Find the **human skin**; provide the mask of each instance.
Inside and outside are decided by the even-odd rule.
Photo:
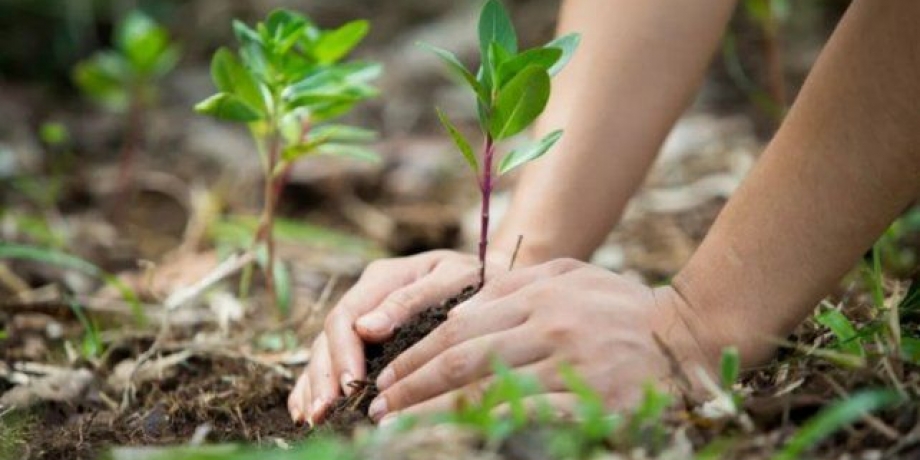
[[[712,0],[683,4],[661,0],[638,2],[626,0],[568,0],[562,4],[558,33],[581,32],[583,41],[573,60],[555,80],[551,99],[537,129],[539,135],[561,127],[567,130],[555,152],[526,167],[515,192],[514,203],[493,238],[489,258],[496,268],[488,270],[490,278],[505,270],[519,235],[526,236],[514,266],[521,268],[561,257],[587,259],[622,213],[630,197],[640,185],[665,136],[694,93],[734,5],[732,0]],[[362,342],[388,339],[394,328],[417,312],[474,284],[478,262],[473,256],[447,251],[439,251],[425,255],[374,262],[328,316],[324,330],[311,347],[314,359],[304,371],[288,401],[293,420],[311,422],[320,419],[333,400],[347,389],[347,382],[366,377]]]
[[[565,362],[580,372],[612,408],[630,406],[641,384],[651,380],[675,389],[674,373],[659,344],[671,349],[684,367],[711,370],[722,346],[738,346],[745,365],[760,363],[772,355],[771,337],[783,336],[804,317],[900,211],[920,193],[920,130],[912,129],[920,120],[911,103],[920,96],[920,33],[910,21],[920,13],[920,4],[909,0],[885,2],[858,0],[852,5],[817,63],[785,122],[740,190],[733,196],[692,259],[668,287],[651,289],[579,262],[562,260],[531,267],[498,277],[479,295],[455,311],[441,328],[394,361],[377,382],[384,389],[370,410],[376,419],[400,413],[422,413],[446,409],[459,391],[477,392],[489,381],[488,361],[496,357],[542,380],[550,402],[564,411],[574,400],[558,381],[558,366]],[[532,244],[524,259],[529,265],[562,256],[584,258],[600,242],[601,234],[622,208],[601,207],[626,201],[596,168],[578,167],[585,162],[609,160],[619,179],[641,178],[653,154],[640,149],[655,149],[655,119],[665,131],[688,96],[675,89],[656,101],[656,93],[634,101],[639,110],[630,117],[608,118],[608,123],[629,125],[635,117],[649,116],[643,124],[622,130],[597,123],[602,109],[616,113],[617,101],[629,101],[629,91],[611,95],[602,91],[610,82],[587,78],[601,71],[583,62],[566,75],[578,89],[557,92],[559,108],[578,107],[577,112],[552,114],[545,124],[566,126],[568,140],[557,153],[526,171],[509,218],[496,241],[523,232]],[[672,3],[658,5],[658,13],[683,25],[700,21],[700,27],[653,28],[648,22],[637,29],[653,39],[683,32],[698,34],[723,25],[731,3],[716,2],[704,13],[676,12]],[[293,416],[321,416],[323,411],[299,412],[300,398],[326,390],[327,384],[311,377],[336,374],[330,359],[313,362],[291,396]],[[590,27],[592,18],[602,22],[603,8],[592,8],[588,17],[579,17],[582,1],[566,2],[563,17],[585,31],[585,49],[591,50],[591,37],[617,27]],[[650,59],[634,50],[615,63],[595,59],[594,66],[627,67]],[[684,50],[686,61],[661,59],[662,65],[685,63],[684,80],[667,73],[691,89],[695,81]],[[655,52],[674,52],[695,40],[680,35],[673,49],[657,46]],[[635,18],[652,17],[653,2],[643,2]],[[705,43],[695,50],[703,64],[715,43]],[[578,193],[564,194],[573,181],[587,188]],[[630,2],[626,2],[607,20],[621,19]],[[540,216],[567,216],[562,223],[540,220]],[[632,68],[606,74],[631,78]],[[605,138],[608,132],[645,141]],[[633,35],[620,30],[622,41],[628,43]],[[462,260],[460,255],[442,255],[443,260]],[[602,52],[614,54],[616,40]],[[610,150],[604,139],[625,150]],[[554,164],[553,182],[544,180]],[[636,186],[621,185],[628,195]],[[593,127],[578,134],[583,123]],[[668,112],[656,119],[651,112]],[[600,194],[607,199],[586,200]]]

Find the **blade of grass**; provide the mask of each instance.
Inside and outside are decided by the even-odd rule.
[[[774,456],[772,460],[790,460],[800,458],[803,453],[813,448],[822,441],[846,426],[857,421],[863,416],[894,405],[902,400],[901,396],[895,391],[887,389],[875,389],[860,392],[846,399],[840,400],[829,406],[807,421],[779,453]]]
[[[50,265],[65,269],[70,269],[101,280],[118,291],[130,307],[137,323],[141,327],[146,326],[147,319],[136,293],[127,285],[115,276],[103,270],[97,266],[83,259],[55,250],[37,247],[4,243],[0,243],[0,259],[13,259],[26,260]]]

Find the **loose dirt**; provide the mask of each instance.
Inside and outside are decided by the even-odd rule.
[[[360,424],[373,423],[367,414],[371,402],[379,393],[375,381],[382,370],[400,354],[420,341],[446,320],[449,311],[470,298],[479,290],[470,285],[457,295],[436,306],[430,307],[396,330],[391,340],[378,344],[367,344],[364,349],[367,362],[368,377],[366,381],[353,382],[353,386],[356,390],[351,396],[339,398],[335,403],[324,423],[324,429],[330,429],[336,432],[348,434]]]

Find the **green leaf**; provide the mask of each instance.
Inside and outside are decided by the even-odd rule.
[[[379,76],[381,69],[381,65],[366,63],[352,63],[322,68],[317,70],[284,89],[281,94],[282,99],[295,106],[318,101],[361,101],[375,96],[380,92],[375,88],[365,83]]]
[[[166,52],[169,47],[169,39],[167,31],[148,16],[139,11],[133,11],[126,16],[120,24],[116,36],[116,44],[118,48],[127,58],[137,72],[144,75],[151,75],[162,54]]]
[[[381,159],[378,153],[373,150],[362,146],[336,143],[327,143],[317,148],[317,152],[324,155],[349,157],[355,159],[372,163],[380,163]]]
[[[129,97],[126,89],[130,78],[129,64],[122,56],[109,52],[103,52],[95,55],[91,58],[77,64],[74,69],[73,76],[74,82],[87,97],[113,111],[123,111],[128,107]]]
[[[556,130],[547,135],[538,142],[529,146],[514,150],[506,155],[502,160],[499,167],[499,174],[504,175],[523,165],[539,158],[545,154],[562,136],[563,130]]]
[[[838,340],[840,349],[849,354],[860,356],[864,356],[864,350],[856,329],[846,316],[837,310],[828,310],[816,316],[815,320],[820,324],[830,329]]]
[[[39,136],[44,143],[51,146],[60,146],[70,142],[70,136],[69,131],[65,125],[59,122],[45,122],[40,127],[39,132]]]
[[[723,389],[730,390],[737,380],[740,374],[740,356],[737,347],[726,347],[722,352],[720,363],[721,384]]]
[[[495,140],[501,140],[517,134],[529,126],[545,109],[549,97],[550,87],[550,78],[546,70],[532,64],[516,75],[499,93],[494,105],[494,111],[491,115],[489,130]]]
[[[848,425],[871,413],[893,406],[902,401],[902,397],[894,390],[882,389],[865,390],[838,401],[820,411],[817,415],[808,420],[786,444],[782,451],[773,457],[774,460],[789,460],[802,458],[802,454],[814,447],[823,440]]]
[[[291,274],[288,268],[282,260],[274,260],[273,273],[275,283],[276,297],[276,305],[284,317],[289,316],[293,297],[293,292]]]
[[[463,135],[464,134],[460,133],[449,119],[440,109],[436,109],[438,117],[443,126],[447,129],[454,142],[474,172],[479,173],[479,166],[478,161],[470,145]]]
[[[446,50],[424,43],[419,42],[418,46],[422,47],[438,56],[447,66],[450,71],[464,81],[475,93],[482,103],[489,104],[489,97],[488,93],[473,74],[464,66],[454,54]]]
[[[308,138],[312,140],[321,140],[323,143],[328,142],[351,143],[365,143],[374,141],[378,137],[376,131],[353,126],[337,124],[328,124],[315,127],[310,133]]]
[[[563,53],[563,51],[557,48],[535,48],[519,54],[500,64],[498,68],[495,87],[500,91],[503,85],[525,68],[530,65],[534,65],[548,70],[559,60]]]
[[[241,44],[254,43],[263,44],[263,41],[260,35],[254,30],[239,20],[234,20],[232,24],[233,30],[237,39]]]
[[[257,110],[238,97],[227,93],[219,93],[201,102],[195,106],[195,111],[202,114],[229,121],[240,122],[254,122],[262,119],[263,115]]]
[[[328,64],[336,62],[343,58],[356,47],[367,34],[369,30],[369,23],[365,20],[357,20],[348,23],[333,31],[324,33],[316,43],[313,49],[313,56],[322,64]]]
[[[488,55],[488,49],[493,41],[497,43],[510,53],[517,53],[518,42],[516,33],[513,24],[507,11],[500,1],[496,0],[488,0],[483,7],[480,15],[478,29],[479,35],[480,51],[482,56]]]
[[[558,61],[549,69],[550,76],[555,76],[569,63],[581,41],[581,35],[576,33],[571,33],[557,38],[545,45],[545,48],[556,48],[561,50],[562,54]]]
[[[901,338],[900,352],[901,359],[916,365],[920,364],[920,339],[912,337],[905,336]]]
[[[231,51],[225,48],[221,48],[214,55],[211,66],[211,74],[217,88],[220,92],[229,93],[241,99],[258,112],[264,116],[265,102],[257,81],[239,61]]]
[[[267,38],[263,36],[263,41],[267,41],[273,44],[275,52],[280,55],[288,53],[293,46],[297,43],[302,36],[304,31],[310,25],[305,17],[289,10],[280,9],[272,12],[268,17],[265,23]]]

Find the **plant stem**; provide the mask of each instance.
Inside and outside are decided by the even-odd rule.
[[[119,170],[117,182],[117,196],[122,197],[116,206],[116,214],[120,215],[126,202],[123,198],[129,195],[131,191],[131,181],[133,174],[133,167],[135,151],[142,142],[143,138],[144,109],[143,96],[141,89],[136,88],[131,91],[129,104],[127,126],[124,139],[121,148]]]
[[[483,175],[480,185],[482,199],[481,203],[481,221],[479,251],[480,270],[479,277],[479,287],[484,286],[486,277],[486,260],[488,245],[488,238],[490,214],[490,208],[491,194],[493,190],[493,179],[492,175],[494,151],[495,149],[494,142],[491,135],[487,135],[485,140]]]
[[[273,303],[277,303],[274,274],[275,251],[274,236],[274,223],[276,209],[287,174],[275,174],[275,170],[279,160],[280,138],[277,132],[273,132],[270,137],[270,143],[267,160],[266,176],[264,187],[264,198],[263,211],[255,237],[254,243],[264,242],[266,246],[266,261],[263,271],[269,296]]]

